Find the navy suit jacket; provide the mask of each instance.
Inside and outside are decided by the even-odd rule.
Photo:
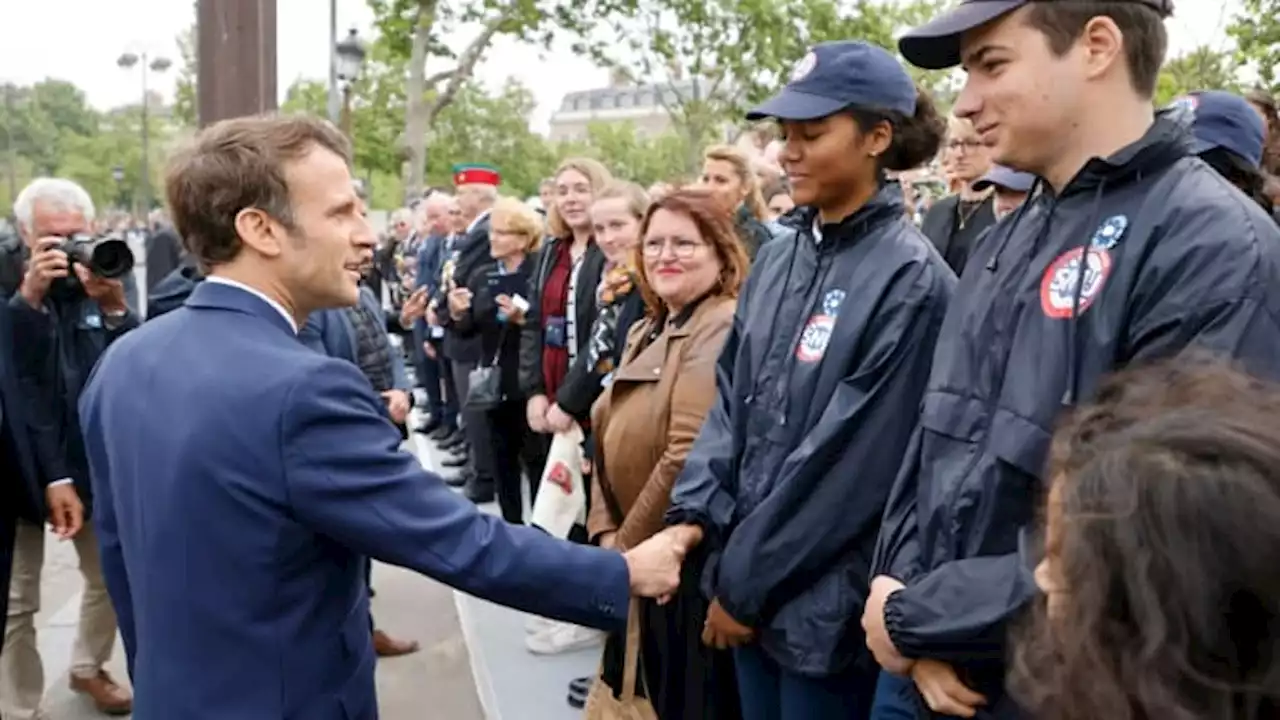
[[[382,403],[353,363],[318,354],[298,340],[284,317],[254,293],[207,281],[197,286],[183,307],[146,324],[114,344],[99,363],[81,400],[83,426],[99,507],[96,518],[104,575],[117,615],[135,688],[134,720],[372,720],[377,717],[368,599],[363,570],[366,556],[410,568],[485,599],[565,621],[612,630],[623,628],[629,599],[627,566],[619,553],[562,542],[531,528],[506,525],[453,492],[400,447],[401,437],[383,415]]]
[[[18,503],[20,499],[26,499],[35,507],[42,507],[43,489],[47,482],[39,476],[36,455],[33,451],[36,429],[29,424],[28,414],[29,404],[40,400],[33,395],[31,386],[19,376],[13,354],[14,346],[9,305],[0,300],[0,427],[8,431],[14,455],[8,468],[0,463],[0,481],[10,485],[0,489],[0,501],[5,506],[0,508],[0,618],[6,615],[15,526],[18,518],[27,514],[21,510]],[[18,476],[10,476],[9,472],[16,472]],[[58,435],[54,434],[51,439],[56,441]]]
[[[344,309],[332,309],[312,313],[299,332],[299,339],[316,351],[338,358],[344,359],[358,366],[358,339],[356,329]],[[412,384],[408,378],[403,353],[393,346],[390,353],[394,389],[411,390]],[[359,303],[383,320],[386,314],[370,287],[361,285]]]

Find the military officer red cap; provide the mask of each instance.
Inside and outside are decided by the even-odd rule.
[[[453,171],[455,186],[471,185],[475,184],[482,185],[498,186],[502,180],[499,171],[492,166],[481,164],[459,164],[454,166]]]

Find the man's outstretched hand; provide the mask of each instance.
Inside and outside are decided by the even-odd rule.
[[[657,598],[660,604],[666,602],[679,586],[681,566],[688,548],[668,534],[659,533],[624,554],[628,567],[632,594],[640,597]]]

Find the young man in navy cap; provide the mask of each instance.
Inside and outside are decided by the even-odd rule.
[[[1023,712],[1004,693],[1007,623],[1038,594],[1030,570],[1037,560],[1020,540],[1039,510],[1044,484],[1041,476],[1053,429],[1064,411],[1090,397],[1101,378],[1118,367],[1178,353],[1191,345],[1218,351],[1261,375],[1280,378],[1280,231],[1261,209],[1195,156],[1187,126],[1170,114],[1155,115],[1151,100],[1168,41],[1163,21],[1172,11],[1169,0],[1038,2],[1023,0],[969,0],[901,38],[900,49],[908,61],[927,69],[963,65],[969,76],[953,110],[972,121],[997,162],[1041,177],[1040,192],[995,226],[974,252],[942,328],[921,416],[886,512],[863,621],[871,649],[884,669],[873,718],[914,718],[921,703],[939,715],[1012,719]]]

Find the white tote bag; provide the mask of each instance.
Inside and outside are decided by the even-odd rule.
[[[555,537],[565,539],[575,524],[584,524],[586,517],[586,499],[582,468],[584,456],[582,449],[583,433],[579,425],[575,424],[569,431],[556,434],[553,438],[544,471],[540,480],[530,523],[539,527]]]

